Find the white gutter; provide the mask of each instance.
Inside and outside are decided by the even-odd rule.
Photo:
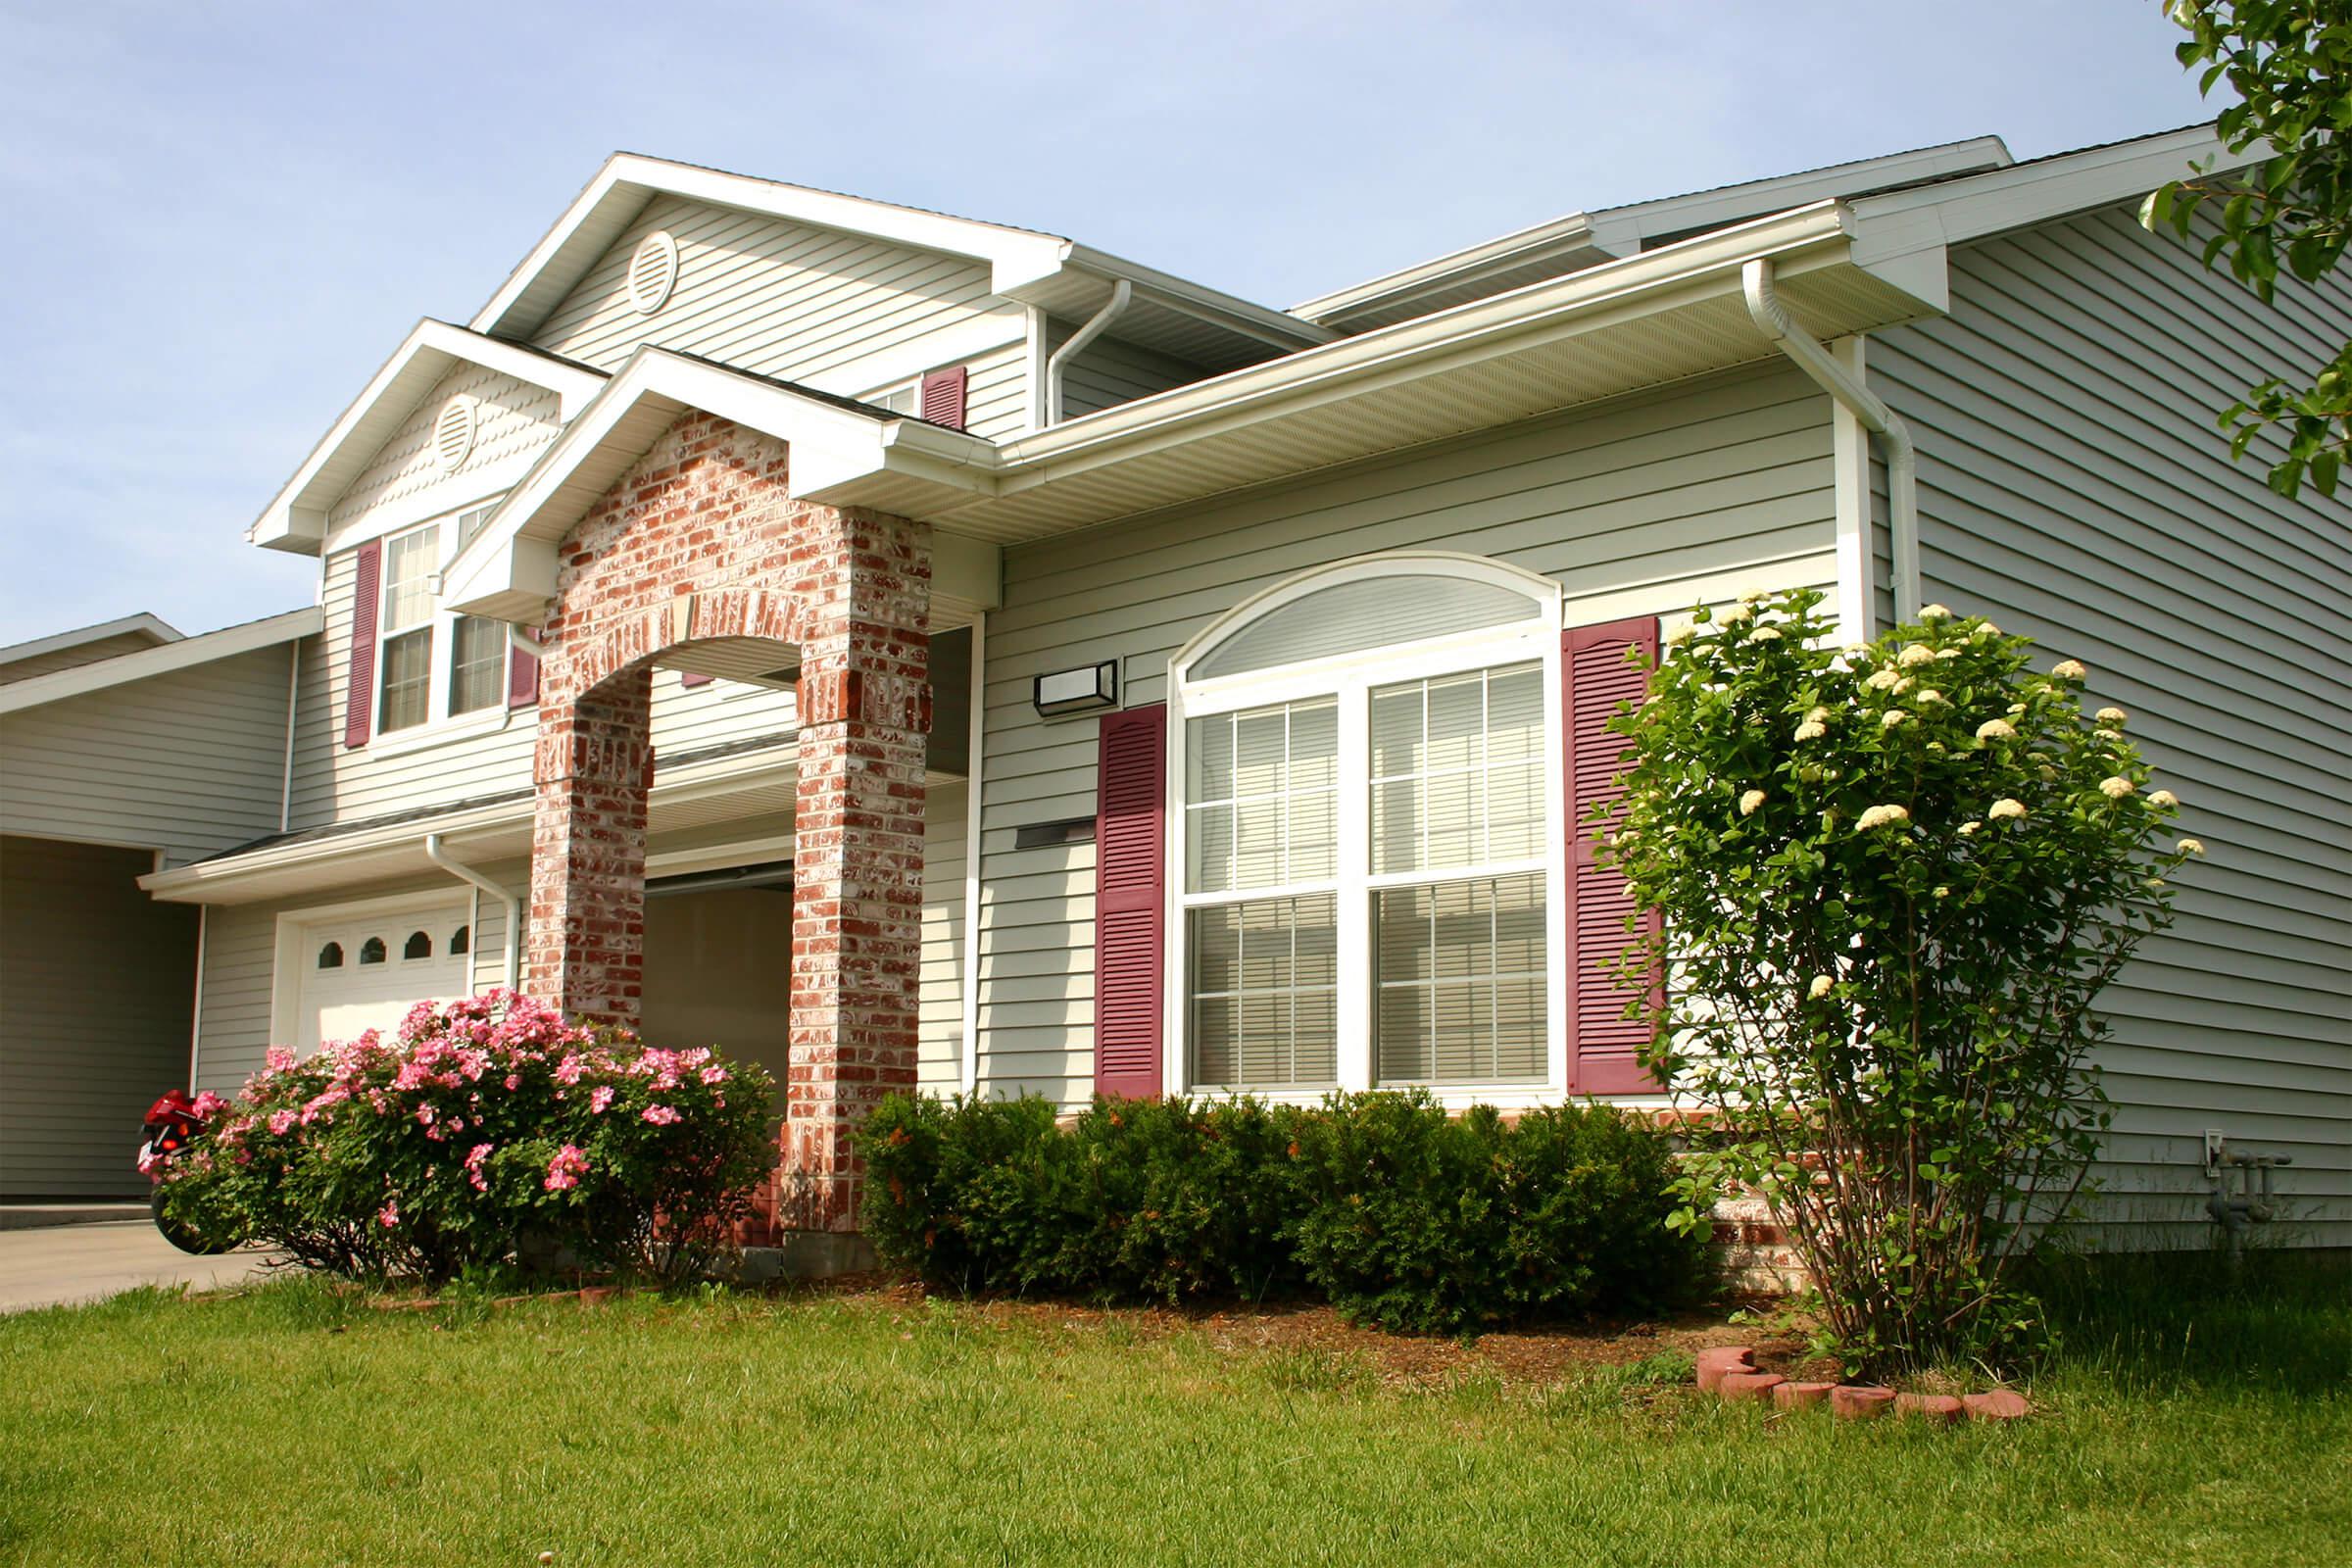
[[[443,836],[438,832],[426,834],[423,843],[425,857],[431,863],[498,900],[504,911],[507,954],[506,962],[506,982],[510,990],[519,990],[521,939],[518,899],[514,894],[477,870],[454,858],[446,853]]]
[[[1041,427],[1061,422],[1063,382],[1066,364],[1111,324],[1131,305],[1133,284],[1122,277],[1115,282],[1110,299],[1105,306],[1077,330],[1047,362],[1045,399]]]
[[[1880,439],[1887,468],[1892,594],[1895,620],[1900,623],[1916,620],[1922,594],[1918,542],[1915,449],[1905,422],[1817,342],[1795,326],[1775,291],[1773,265],[1768,258],[1747,260],[1742,270],[1743,294],[1750,317],[1783,353]]]

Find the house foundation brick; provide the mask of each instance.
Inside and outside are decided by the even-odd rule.
[[[688,644],[754,639],[798,649],[801,676],[786,1111],[777,1175],[759,1205],[773,1231],[854,1231],[861,1177],[849,1133],[884,1095],[916,1085],[929,612],[929,529],[899,517],[792,500],[785,445],[697,411],[686,413],[586,514],[559,549],[558,591],[543,639],[531,888],[524,989],[593,1021],[631,1025],[640,1016],[647,800],[655,763],[649,733],[652,669]]]

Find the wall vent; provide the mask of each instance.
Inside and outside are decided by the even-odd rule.
[[[462,466],[472,450],[476,435],[475,404],[471,398],[462,396],[451,399],[442,409],[434,421],[432,439],[436,464],[442,472],[454,472]]]
[[[627,292],[634,309],[641,315],[652,315],[664,304],[675,286],[679,262],[677,243],[671,233],[658,229],[642,240],[631,258],[627,275]]]

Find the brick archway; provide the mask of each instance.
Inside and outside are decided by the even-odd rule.
[[[690,410],[593,506],[560,547],[556,600],[546,627],[534,766],[535,825],[522,989],[595,1021],[633,1023],[640,1012],[647,799],[655,762],[649,732],[652,670],[688,644],[751,637],[798,648],[801,672],[789,1052],[777,1222],[785,1230],[852,1231],[859,1193],[848,1131],[883,1094],[916,1084],[929,585],[929,529],[897,517],[796,501],[786,493],[784,443]]]

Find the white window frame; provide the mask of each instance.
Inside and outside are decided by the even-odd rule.
[[[1380,887],[1446,879],[1425,870],[1375,875],[1370,871],[1370,697],[1375,687],[1535,662],[1543,667],[1544,852],[1541,858],[1464,867],[1463,876],[1481,878],[1540,869],[1545,876],[1545,1079],[1431,1086],[1431,1094],[1447,1106],[1487,1103],[1509,1107],[1555,1102],[1567,1083],[1567,856],[1562,743],[1561,591],[1551,580],[1486,558],[1436,552],[1401,552],[1362,558],[1300,575],[1252,597],[1198,635],[1169,664],[1164,862],[1163,1087],[1170,1096],[1253,1094],[1281,1102],[1311,1103],[1325,1091],[1321,1086],[1229,1090],[1191,1084],[1189,911],[1196,906],[1233,902],[1240,889],[1196,895],[1188,892],[1187,739],[1192,718],[1328,696],[1339,702],[1338,874],[1332,881],[1246,890],[1248,899],[1274,899],[1337,886],[1339,1086],[1349,1091],[1379,1087],[1375,1074],[1372,895]],[[1371,577],[1450,575],[1505,587],[1534,601],[1536,612],[1520,622],[1225,676],[1195,679],[1191,670],[1235,633],[1309,593]]]
[[[468,993],[477,985],[477,964],[484,950],[478,939],[481,913],[478,890],[442,887],[401,894],[282,909],[274,917],[270,1004],[270,1044],[290,1046],[298,1038],[306,966],[315,965],[318,943],[334,925],[381,922],[402,927],[387,936],[386,969],[447,961],[450,931],[432,930],[436,950],[431,959],[408,960],[400,956],[399,944],[410,934],[410,917],[436,910],[463,907],[469,948],[464,956]],[[345,944],[345,967],[356,967],[360,956],[357,939]]]
[[[858,401],[873,407],[885,409],[896,416],[920,418],[922,402],[922,377],[917,376],[890,382],[861,396]],[[911,395],[911,405],[906,411],[889,410],[885,400],[904,392]]]
[[[429,631],[427,713],[423,722],[388,732],[383,728],[386,664],[383,648],[397,633],[387,634],[382,627],[383,582],[371,607],[354,606],[355,617],[364,612],[373,616],[377,641],[371,707],[371,751],[380,756],[501,730],[509,723],[510,710],[503,672],[498,699],[485,707],[459,714],[450,711],[454,684],[452,664],[459,615],[439,604],[441,574],[460,550],[459,525],[464,516],[494,508],[502,497],[495,493],[413,525],[380,535],[379,548],[387,557],[394,541],[438,531],[435,564],[426,581],[435,604],[424,627]]]

